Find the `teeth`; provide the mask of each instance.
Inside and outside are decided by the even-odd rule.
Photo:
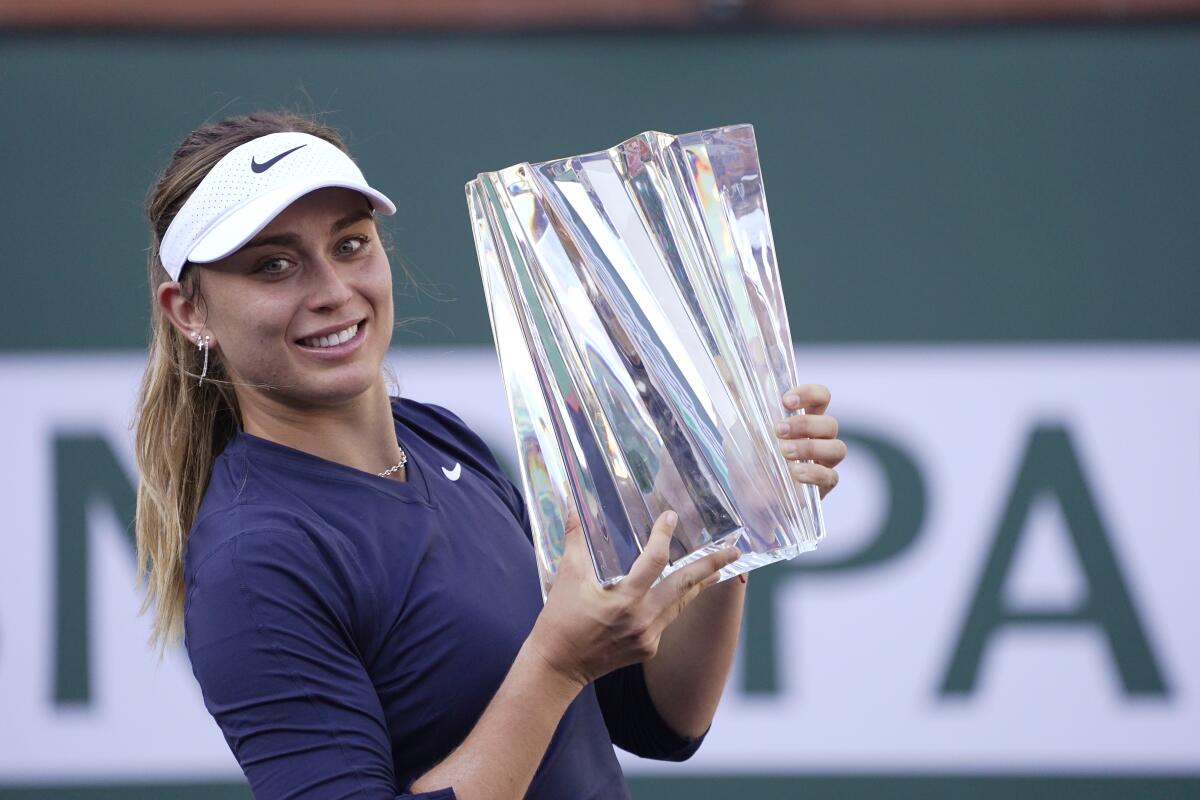
[[[344,330],[334,334],[323,336],[310,338],[301,340],[301,344],[311,347],[330,347],[347,341],[356,335],[358,328],[357,323]]]

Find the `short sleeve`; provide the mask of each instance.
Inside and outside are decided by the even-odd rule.
[[[355,647],[351,623],[351,601],[345,581],[338,581],[326,555],[305,531],[265,529],[241,532],[221,545],[199,566],[191,582],[185,605],[185,646],[205,702],[245,774],[256,800],[292,798],[353,798],[454,800],[453,788],[408,795],[396,788],[390,738],[379,698]]]
[[[659,714],[650,695],[645,679],[643,664],[636,663],[611,672],[595,681],[596,693],[611,741],[623,750],[644,758],[667,761],[685,761],[696,752],[707,735],[708,729],[698,737],[683,736],[674,731]]]

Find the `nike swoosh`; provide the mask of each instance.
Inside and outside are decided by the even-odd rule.
[[[305,143],[296,147],[281,153],[277,155],[265,162],[258,163],[252,155],[251,168],[254,173],[261,173],[265,171],[287,155],[305,146]]]
[[[459,479],[461,472],[461,463],[457,462],[456,463],[452,470],[443,466],[442,470],[445,477],[452,481],[456,481]]]

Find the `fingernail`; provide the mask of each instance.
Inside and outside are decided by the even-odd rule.
[[[675,526],[678,518],[676,512],[672,511],[667,511],[664,516],[664,520],[667,525]]]
[[[782,451],[785,456],[792,457],[799,455],[799,446],[792,442],[788,442],[782,445]]]
[[[745,574],[740,574],[737,576],[740,582],[744,584],[747,583],[747,579]]]
[[[800,404],[800,399],[795,395],[789,394],[784,397],[784,404],[787,408],[796,409]]]
[[[790,426],[785,422],[781,422],[777,424],[775,429],[777,433],[781,435],[786,434],[790,430]]]

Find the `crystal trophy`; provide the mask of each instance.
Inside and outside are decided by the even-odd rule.
[[[782,392],[798,383],[753,128],[747,123],[678,135],[647,131],[604,151],[485,172],[465,185],[469,214],[517,446],[518,467],[545,597],[562,554],[567,502],[575,503],[598,580],[606,586],[622,579],[643,549],[656,516],[670,508],[678,513],[666,574],[731,543],[742,557],[722,570],[721,580],[814,548],[825,534],[818,491],[791,478],[773,426],[792,412],[782,407]]]

